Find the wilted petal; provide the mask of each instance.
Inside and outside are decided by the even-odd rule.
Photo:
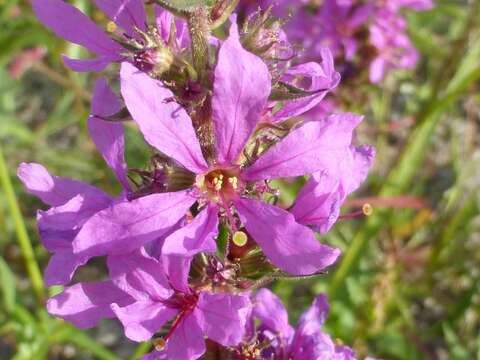
[[[88,121],[88,126],[90,134],[97,148],[102,155],[106,162],[112,169],[125,190],[129,191],[129,184],[127,178],[127,165],[125,159],[125,152],[124,129],[122,124],[111,121],[106,121],[100,118],[102,116],[109,116],[118,112],[121,108],[119,100],[109,87],[105,78],[99,78],[95,85],[94,94],[92,102],[92,112]]]
[[[161,252],[165,255],[193,256],[200,252],[205,252],[214,253],[216,250],[216,245],[215,238],[218,234],[218,210],[216,206],[208,206],[195,217],[192,222],[182,227],[168,237],[166,239]]]
[[[199,297],[196,309],[194,313],[200,326],[203,330],[205,335],[212,340],[225,346],[233,346],[238,344],[242,339],[245,332],[245,327],[251,304],[247,296],[227,294],[213,294],[202,292]]]
[[[130,339],[138,342],[147,341],[152,338],[153,335],[161,329],[163,325],[174,317],[178,311],[174,309],[166,307],[162,303],[145,300],[147,301],[141,301],[122,307],[117,304],[112,304],[111,308],[124,327],[125,335]]]
[[[188,169],[195,173],[201,173],[208,168],[204,158],[190,118],[183,108],[173,100],[174,96],[172,92],[163,86],[161,82],[151,78],[146,74],[137,70],[133,65],[123,62],[121,70],[121,90],[127,107],[135,121],[139,126],[147,142],[168,156],[176,160]]]
[[[66,289],[61,293],[48,300],[47,305],[47,309],[50,314],[60,317],[72,323],[81,328],[87,328],[95,326],[100,319],[107,318],[111,318],[115,316],[110,307],[111,303],[116,303],[126,305],[134,301],[129,296],[119,289],[109,281],[94,283],[80,283]]]
[[[161,262],[147,254],[143,248],[129,254],[116,256],[109,256],[108,261],[109,275],[117,286],[136,299],[144,301],[149,299],[159,301],[167,299],[174,293],[169,284]]]
[[[201,357],[205,352],[206,348],[202,330],[199,325],[195,316],[191,315],[188,315],[181,320],[181,322],[168,341],[166,350],[167,359],[195,360]]]
[[[288,319],[288,313],[280,299],[272,292],[265,288],[259,290],[255,297],[255,302],[253,312],[253,316],[261,321],[262,328],[266,328],[274,333],[278,333],[287,340],[293,335],[293,329],[290,325]]]
[[[141,0],[94,0],[95,4],[114,22],[122,28],[129,36],[136,37],[138,33],[135,31],[135,27],[144,31],[146,30],[146,15],[143,3]]]
[[[271,88],[271,80],[267,66],[261,59],[243,48],[240,43],[237,25],[233,23],[230,29],[230,35],[220,48],[217,65],[215,71],[215,75],[212,105],[216,139],[217,143],[218,159],[220,163],[230,163],[234,162],[242,150],[257,124],[265,107]]]
[[[75,253],[90,257],[111,254],[123,254],[128,253],[161,236],[177,223],[195,201],[186,191],[182,192],[155,194],[130,201],[125,201],[115,204],[96,214],[85,224],[73,242],[73,248]]]
[[[76,44],[81,45],[97,54],[110,55],[117,54],[124,49],[114,41],[92,21],[79,10],[71,5],[59,0],[32,0],[32,7],[39,20],[45,25],[50,28],[59,36],[67,40]]]
[[[17,171],[17,175],[23,183],[28,192],[38,197],[46,204],[53,206],[57,206],[62,205],[77,195],[82,194],[82,196],[94,199],[109,199],[109,196],[102,191],[90,185],[78,181],[51,175],[46,168],[39,164],[31,163],[21,163]]]
[[[313,274],[333,264],[339,255],[340,251],[322,244],[317,240],[312,230],[296,222],[292,214],[280,208],[259,201],[248,199],[242,199],[236,202],[236,207],[240,217],[248,232],[262,249],[265,254],[274,264],[284,271],[296,275],[308,275]]]
[[[264,154],[251,166],[242,173],[246,180],[257,180],[287,177],[300,176],[322,170],[337,171],[338,165],[348,153],[352,138],[352,133],[355,127],[362,121],[363,117],[348,113],[332,115],[323,121],[308,122],[294,131]]]

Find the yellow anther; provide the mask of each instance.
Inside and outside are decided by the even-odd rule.
[[[115,32],[117,30],[117,26],[114,22],[110,21],[109,21],[106,26],[107,31],[111,33]]]
[[[240,247],[242,247],[246,245],[248,241],[248,237],[247,236],[244,232],[240,231],[238,231],[233,234],[233,238],[232,239],[234,244]]]
[[[220,191],[222,188],[223,184],[223,180],[219,177],[215,177],[213,181],[214,185],[215,185],[214,187],[216,191]]]
[[[231,185],[232,185],[233,189],[237,189],[238,185],[238,178],[236,177],[230,177],[228,180]]]
[[[153,342],[155,350],[160,351],[164,349],[166,344],[165,340],[162,338],[156,338],[158,339],[154,339]]]
[[[224,176],[225,175],[221,174],[217,177],[221,180],[223,180]]]
[[[363,205],[362,210],[364,215],[367,216],[371,216],[373,213],[373,208],[371,204],[366,203],[366,204]]]

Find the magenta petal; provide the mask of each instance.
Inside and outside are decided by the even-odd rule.
[[[48,287],[56,285],[61,285],[66,284],[70,282],[77,268],[85,264],[87,260],[82,258],[74,255],[71,250],[69,251],[58,251],[52,255],[46,268],[45,267],[44,275],[45,285]]]
[[[97,148],[102,155],[106,162],[114,172],[124,189],[128,191],[130,189],[127,177],[127,166],[124,153],[125,152],[124,129],[122,124],[111,121],[106,121],[97,116],[109,116],[114,114],[121,110],[119,100],[108,86],[105,78],[101,78],[96,81],[92,103],[92,111],[88,121],[88,126],[90,134]]]
[[[127,107],[133,118],[140,128],[147,142],[168,156],[176,160],[188,169],[195,173],[202,173],[208,168],[204,158],[190,118],[184,109],[177,103],[171,100],[175,97],[172,92],[163,86],[161,82],[151,78],[146,74],[137,70],[133,65],[123,62],[121,70],[121,91]]]
[[[234,163],[256,126],[266,105],[271,88],[271,80],[267,66],[260,58],[247,51],[241,46],[238,33],[237,25],[233,23],[230,29],[230,35],[220,48],[215,74],[212,104],[214,125],[217,143],[218,159],[219,163]]]
[[[193,257],[175,256],[171,255],[169,256],[162,256],[161,259],[165,273],[167,277],[168,281],[172,288],[179,292],[188,293],[190,292],[189,281],[188,282],[192,258]]]
[[[153,335],[161,329],[163,325],[174,317],[178,311],[167,307],[161,303],[146,300],[148,301],[141,301],[122,307],[117,304],[112,304],[111,308],[124,327],[126,337],[137,342],[147,341],[152,338]]]
[[[311,176],[298,195],[293,206],[290,211],[294,216],[297,222],[304,225],[311,225],[315,227],[315,230],[323,234],[329,231],[338,218],[341,205],[345,197],[345,193],[339,181],[336,177],[330,176],[325,172],[321,172]]]
[[[253,312],[253,316],[261,321],[262,327],[265,327],[274,333],[279,333],[288,340],[293,334],[293,329],[290,325],[288,319],[288,313],[280,299],[272,292],[265,288],[259,290],[255,297],[255,304]]]
[[[248,232],[270,260],[283,271],[296,275],[311,275],[333,264],[340,254],[339,250],[322,244],[317,240],[312,230],[296,222],[292,214],[280,208],[259,201],[248,199],[241,199],[235,204],[240,217]]]
[[[225,346],[232,346],[236,345],[242,340],[246,327],[247,316],[250,311],[251,302],[247,296],[227,294],[213,294],[202,292],[200,295],[195,313],[194,313],[200,326],[203,330],[205,335],[212,340]]]
[[[107,199],[110,197],[102,191],[94,187],[78,181],[60,177],[49,174],[46,168],[39,164],[31,163],[21,163],[17,171],[17,175],[23,183],[28,192],[38,197],[46,204],[53,206],[58,206],[64,204],[74,197],[80,194],[89,198]]]
[[[177,223],[195,201],[186,191],[181,192],[156,194],[130,201],[124,201],[113,205],[98,213],[86,222],[73,242],[74,253],[90,257],[111,254],[123,254],[128,253],[161,236]]]
[[[115,316],[110,308],[111,303],[116,303],[126,305],[134,301],[129,296],[115,286],[109,281],[94,283],[80,283],[67,288],[61,293],[49,299],[47,303],[47,309],[50,314],[60,317],[72,323],[81,328],[87,328],[95,326],[100,319],[107,318],[111,318]]]
[[[105,69],[106,66],[113,62],[119,61],[122,58],[119,56],[101,56],[97,58],[93,59],[72,59],[64,55],[63,54],[62,58],[66,66],[72,70],[78,72],[99,72]]]
[[[94,0],[95,4],[114,22],[122,28],[129,36],[136,37],[137,33],[135,27],[144,31],[146,30],[146,15],[143,3],[141,0]]]
[[[71,5],[59,0],[32,0],[32,7],[39,20],[45,25],[50,28],[59,36],[71,42],[81,45],[97,54],[108,55],[112,55],[117,54],[124,49],[114,41],[92,21],[79,10]]]
[[[248,180],[257,180],[287,177],[300,176],[326,169],[337,171],[339,164],[348,153],[352,138],[352,133],[355,127],[362,121],[363,117],[348,113],[332,115],[323,121],[308,122],[298,129],[293,131],[285,138],[266,152],[251,166],[243,171],[243,176]]]
[[[192,222],[181,228],[166,238],[165,242],[162,249],[162,254],[167,255],[193,256],[200,252],[205,252],[214,253],[216,250],[216,245],[215,238],[218,234],[218,210],[216,206],[209,206],[197,215]]]
[[[329,310],[329,306],[327,298],[325,295],[321,294],[322,295],[317,296],[311,306],[307,311],[303,313],[299,320],[298,325],[299,329],[303,331],[309,328],[313,331],[318,330],[325,322],[328,316]]]
[[[291,67],[286,72],[283,80],[288,82],[288,78],[299,76],[310,79],[310,86],[304,88],[305,91],[316,92],[313,95],[296,100],[287,102],[285,106],[274,115],[276,121],[285,120],[289,118],[301,115],[312,109],[320,103],[330,90],[334,89],[338,84],[340,80],[340,74],[334,70],[333,58],[329,49],[325,48],[321,50],[321,64],[312,62]]]
[[[149,299],[161,301],[167,299],[174,294],[163,270],[162,263],[156,259],[149,256],[144,249],[140,249],[129,254],[117,256],[108,256],[108,262],[109,274],[117,286],[137,300],[145,300]]]
[[[166,354],[168,359],[196,360],[202,356],[206,351],[205,342],[202,330],[199,325],[195,316],[191,314],[183,318],[180,324],[174,332],[167,343]]]

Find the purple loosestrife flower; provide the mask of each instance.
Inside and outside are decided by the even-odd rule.
[[[316,298],[311,306],[301,317],[295,329],[288,323],[288,313],[278,297],[267,289],[261,289],[255,297],[254,304],[246,339],[236,350],[240,359],[311,360],[355,360],[356,356],[352,349],[345,346],[339,346],[334,343],[329,335],[320,330],[324,323],[328,314],[329,308],[326,297],[322,294]]]
[[[132,215],[131,204],[114,205],[91,218],[73,241],[74,253],[88,257],[125,252],[155,239],[165,233],[163,223],[173,224],[179,220],[179,214],[166,210],[169,205],[186,210],[197,201],[199,213],[189,224],[166,238],[163,250],[164,254],[191,256],[201,251],[215,252],[214,237],[217,233],[218,213],[227,221],[232,233],[245,230],[260,247],[272,263],[284,271],[300,275],[312,274],[332,264],[339,255],[339,251],[319,243],[311,229],[296,222],[292,214],[262,200],[267,187],[265,181],[276,178],[298,176],[327,169],[334,172],[349,154],[352,132],[362,118],[349,114],[334,115],[321,122],[310,122],[294,130],[255,159],[245,155],[244,149],[260,119],[270,93],[270,77],[266,66],[259,58],[241,48],[236,26],[232,25],[230,36],[220,48],[218,64],[216,68],[212,102],[216,157],[209,165],[205,159],[190,118],[184,109],[173,101],[173,93],[128,63],[123,63],[121,73],[122,93],[127,107],[148,143],[193,173],[194,184],[183,191],[150,195],[176,200],[148,203],[153,207],[166,209],[161,216],[152,221],[150,212],[141,208]],[[159,224],[162,230],[155,229]]]
[[[373,23],[369,26],[370,34],[370,41],[376,50],[376,54],[370,65],[370,82],[377,83],[383,79],[386,72],[390,69],[410,69],[414,68],[418,60],[418,53],[412,45],[406,33],[406,24],[405,19],[387,8],[378,9]]]
[[[45,25],[50,28],[59,36],[69,41],[82,46],[94,53],[97,57],[93,59],[72,59],[64,56],[65,64],[75,71],[101,71],[109,64],[113,62],[130,61],[140,69],[147,72],[160,73],[166,70],[173,60],[173,56],[166,47],[170,37],[170,25],[173,18],[165,11],[156,8],[157,27],[148,27],[146,14],[142,0],[94,0],[95,4],[113,21],[110,25],[113,37],[108,35],[78,9],[62,0],[32,0],[32,6],[39,20]],[[177,49],[184,45],[187,37],[185,22],[177,22],[179,29],[175,45]]]
[[[38,211],[38,224],[42,243],[53,255],[45,271],[45,279],[48,286],[69,283],[76,268],[86,263],[88,258],[73,253],[72,241],[86,222],[97,213],[124,198],[130,190],[126,176],[126,165],[124,157],[124,149],[123,126],[115,123],[102,120],[97,116],[109,116],[119,111],[120,107],[118,100],[108,87],[104,79],[100,79],[96,82],[92,106],[92,114],[88,121],[90,133],[98,149],[121,183],[124,191],[120,196],[114,198],[101,190],[81,182],[51,175],[44,167],[38,164],[20,164],[17,174],[29,192],[37,196],[46,204],[52,206],[48,211]]]
[[[68,288],[62,293],[50,299],[47,306],[50,313],[72,322],[79,327],[91,327],[102,318],[110,318],[116,316],[123,324],[126,336],[132,340],[140,342],[150,340],[168,321],[173,321],[164,340],[164,348],[160,353],[154,352],[148,357],[153,358],[161,356],[167,359],[180,359],[191,360],[199,358],[205,351],[205,336],[223,346],[236,346],[244,336],[247,318],[251,305],[248,296],[218,292],[207,284],[200,284],[194,287],[187,282],[191,259],[179,257],[162,257],[158,260],[148,255],[143,248],[130,254],[109,257],[108,264],[111,281],[98,283],[78,284]]]

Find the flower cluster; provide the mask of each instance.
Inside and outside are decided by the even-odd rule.
[[[418,55],[410,40],[406,31],[406,21],[401,12],[401,8],[409,8],[419,12],[432,8],[432,0],[325,0],[321,2],[304,0],[298,5],[299,1],[281,0],[265,0],[260,2],[260,6],[266,8],[273,3],[280,3],[272,9],[277,17],[286,18],[290,15],[290,20],[286,22],[284,29],[291,41],[300,44],[304,59],[310,60],[318,58],[324,47],[328,47],[332,52],[338,64],[343,75],[349,75],[353,72],[357,73],[363,69],[369,69],[369,78],[372,83],[380,83],[387,72],[393,69],[412,69],[417,63]],[[244,0],[243,7],[248,12],[255,11],[259,5],[251,1]]]
[[[337,260],[341,251],[319,241],[316,233],[325,234],[338,219],[342,202],[364,181],[375,156],[372,146],[352,146],[352,136],[363,117],[350,113],[335,113],[308,120],[301,115],[322,105],[324,97],[339,84],[330,50],[322,48],[315,62],[291,62],[285,55],[294,53],[280,23],[271,22],[269,13],[260,12],[238,23],[228,0],[187,10],[166,8],[182,16],[176,16],[156,4],[150,13],[141,0],[94,0],[109,19],[106,32],[72,6],[60,0],[33,0],[33,7],[39,19],[60,36],[95,53],[95,59],[64,59],[67,66],[76,71],[101,71],[108,65],[120,71],[109,79],[101,77],[96,81],[88,127],[93,142],[123,189],[114,196],[88,184],[50,174],[42,165],[23,163],[17,173],[27,189],[51,208],[38,211],[38,225],[42,243],[52,255],[44,275],[48,285],[65,285],[65,290],[48,301],[47,311],[82,328],[94,327],[101,318],[118,318],[128,338],[138,342],[153,340],[156,349],[144,359],[197,359],[201,357],[229,359],[354,359],[353,350],[335,344],[320,328],[326,318],[326,297],[320,296],[301,319],[296,331],[289,325],[286,311],[272,292],[256,289],[279,277],[319,275]],[[130,169],[125,158],[124,123],[133,121],[153,154],[143,168]],[[70,284],[77,269],[95,257],[105,257],[109,271],[106,281]],[[292,205],[280,203],[279,180],[308,177]],[[227,36],[214,38],[211,29],[222,26]],[[108,84],[121,84],[118,96]]]

